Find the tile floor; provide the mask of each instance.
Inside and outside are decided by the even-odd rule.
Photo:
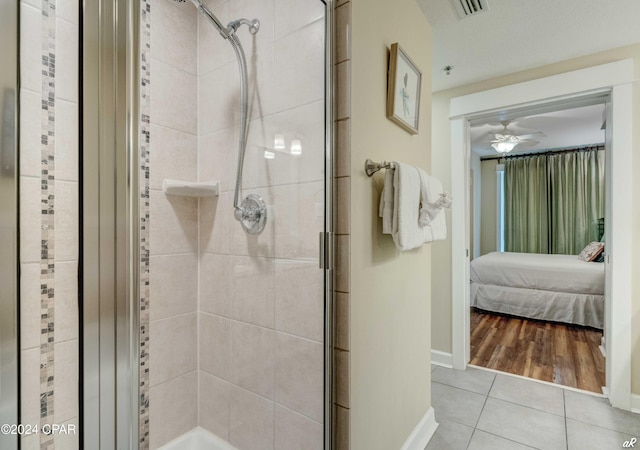
[[[432,366],[432,402],[439,427],[425,450],[518,450],[522,449],[603,450],[623,448],[623,444],[635,437],[639,441],[634,446],[640,449],[640,414],[635,414],[610,407],[605,398],[494,372],[471,368],[462,371]]]

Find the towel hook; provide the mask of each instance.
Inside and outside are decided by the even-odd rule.
[[[394,163],[390,162],[382,161],[381,163],[377,163],[370,159],[365,160],[365,171],[368,177],[371,177],[375,173],[383,169],[394,169],[395,167]]]

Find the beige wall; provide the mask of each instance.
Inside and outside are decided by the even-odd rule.
[[[449,150],[450,146],[449,103],[451,98],[499,87],[629,58],[634,59],[635,77],[640,76],[640,44],[635,44],[520,72],[439,92],[433,94],[432,109],[433,116],[432,163],[433,174],[442,180],[446,189],[450,189],[451,171]],[[451,352],[451,275],[450,268],[451,248],[435,247],[434,256],[441,264],[432,266],[432,277],[435,281],[432,288],[433,306],[432,327],[433,349],[445,352]],[[632,313],[633,320],[632,327],[632,391],[640,394],[640,279],[633,280],[632,293],[633,300]],[[633,273],[640,271],[640,239],[635,235],[629,237],[629,243],[633,249]],[[640,170],[640,130],[636,127],[633,134],[634,155],[633,166],[636,172]],[[634,84],[633,92],[634,116],[640,115],[640,88]],[[640,191],[640,177],[636,177],[632,189],[634,196],[633,204],[638,204],[638,195]],[[640,230],[640,208],[633,208],[633,229]]]
[[[481,161],[481,217],[480,234],[481,238],[480,251],[483,255],[497,250],[496,239],[496,226],[497,204],[496,197],[497,193],[496,178],[496,166],[498,162],[497,158],[490,160]]]
[[[429,359],[430,337],[430,275],[431,245],[400,254],[390,236],[383,236],[377,210],[384,175],[381,171],[371,179],[366,176],[362,168],[366,158],[377,160],[400,160],[430,170],[431,116],[430,98],[431,86],[431,28],[414,0],[352,0],[351,121],[351,300],[350,304],[351,386],[350,396],[351,450],[399,449],[430,406],[430,380]],[[419,134],[412,136],[385,117],[388,48],[397,41],[422,71]]]

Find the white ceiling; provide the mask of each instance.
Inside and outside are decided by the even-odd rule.
[[[604,103],[528,116],[514,118],[507,128],[519,135],[543,131],[544,135],[532,138],[540,143],[534,144],[519,143],[509,154],[528,153],[545,150],[584,146],[595,144],[600,144],[604,142],[603,117]],[[490,146],[493,139],[492,133],[500,132],[503,128],[497,117],[493,122],[490,118],[488,123],[472,126],[470,131],[471,149],[481,157],[496,156],[497,152]]]
[[[433,36],[432,86],[434,92],[469,83],[630,44],[640,42],[640,0],[488,0],[489,11],[462,19],[459,18],[450,0],[416,0],[432,26]],[[442,68],[448,65],[453,66],[451,74],[447,76]]]

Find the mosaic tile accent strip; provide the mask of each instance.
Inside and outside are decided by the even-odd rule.
[[[139,279],[140,285],[140,305],[139,316],[140,328],[139,343],[140,347],[139,388],[139,450],[148,450],[149,446],[149,327],[150,320],[149,313],[150,300],[149,277],[150,248],[149,243],[149,174],[150,160],[149,156],[150,144],[150,45],[151,17],[150,0],[142,0],[141,4],[140,61],[140,110],[141,120],[140,125],[139,186],[140,192],[139,205],[140,227],[139,231],[140,243]]]
[[[54,342],[55,320],[54,314],[55,300],[54,280],[55,276],[55,217],[54,213],[55,207],[55,65],[56,13],[55,0],[42,0],[42,81],[41,128],[41,257],[40,261],[41,307],[40,364],[40,425],[54,424]],[[40,450],[50,450],[54,448],[54,436],[40,433]]]

